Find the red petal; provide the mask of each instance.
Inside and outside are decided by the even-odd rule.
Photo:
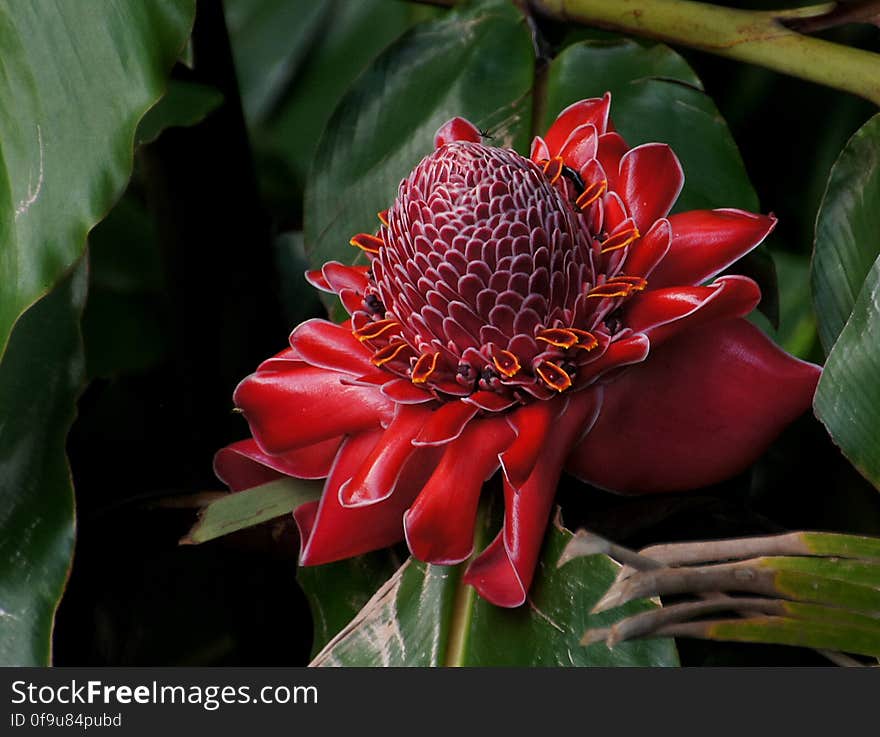
[[[242,409],[255,439],[267,452],[276,454],[338,436],[378,427],[392,416],[394,405],[377,388],[342,385],[339,380],[346,375],[292,361],[284,361],[278,370],[262,370],[244,379],[237,387],[234,396],[234,403]]]
[[[275,480],[281,476],[288,476],[304,479],[324,478],[329,475],[335,457],[342,441],[342,437],[337,437],[278,455],[269,454],[262,450],[254,440],[250,439],[231,444],[217,452],[214,459],[214,473],[232,489],[238,491]]]
[[[628,152],[628,147],[623,138],[616,132],[611,132],[600,135],[597,157],[608,179],[608,189],[615,192],[618,188],[619,173],[621,158]]]
[[[369,374],[377,371],[370,361],[371,353],[365,346],[354,337],[350,329],[322,319],[311,319],[298,326],[290,336],[290,344],[303,360],[314,366],[355,375]]]
[[[652,350],[679,332],[715,320],[745,316],[757,306],[761,297],[760,289],[753,280],[741,276],[722,277],[711,285],[703,287],[672,287],[644,292],[633,297],[627,304],[624,314],[624,324],[637,332],[643,332],[650,338]]]
[[[516,607],[524,603],[532,579],[563,463],[572,446],[595,419],[600,403],[598,391],[585,391],[574,395],[553,429],[553,433],[545,439],[544,449],[527,481],[517,490],[505,482],[505,520],[502,530],[493,542],[470,564],[463,581],[474,586],[485,599],[499,606]]]
[[[541,453],[545,442],[550,433],[552,423],[556,420],[559,413],[567,404],[567,397],[560,397],[554,400],[535,402],[518,409],[507,417],[508,422],[516,433],[516,439],[501,456],[502,467],[508,483],[515,489],[520,488],[530,476]]]
[[[530,159],[537,163],[544,162],[550,158],[550,153],[546,143],[540,136],[537,136],[533,139],[530,151]]]
[[[393,492],[405,464],[419,449],[412,445],[412,440],[419,434],[431,411],[418,405],[398,405],[394,418],[379,440],[370,454],[348,481],[342,484],[339,491],[341,503],[345,506],[358,506],[374,504],[388,498]]]
[[[684,183],[684,173],[677,157],[668,145],[659,143],[649,143],[637,147],[627,152],[620,161],[618,189],[639,229],[645,231],[659,218],[665,217],[678,197]]]
[[[646,336],[638,333],[628,335],[610,343],[605,351],[594,360],[582,367],[575,377],[576,386],[582,386],[594,381],[604,374],[612,370],[644,361],[648,357],[650,350],[650,341]]]
[[[446,403],[432,413],[417,437],[413,442],[416,445],[441,445],[459,437],[468,423],[479,411],[479,407],[472,404],[459,401],[454,401]]]
[[[562,148],[559,154],[564,160],[566,165],[578,172],[590,161],[594,159],[597,151],[598,141],[596,126],[590,123],[578,127],[572,131]]]
[[[450,565],[458,563],[469,557],[473,549],[474,529],[479,498],[483,483],[496,471],[499,465],[498,455],[513,439],[514,435],[504,418],[492,418],[471,423],[459,438],[447,446],[440,462],[433,474],[404,518],[407,542],[412,553],[418,559],[435,564]]]
[[[700,210],[672,215],[669,219],[673,232],[673,241],[669,252],[652,275],[652,287],[699,284],[720,272],[762,242],[773,229],[777,221],[774,216],[759,215],[732,209],[718,210]]]
[[[349,266],[333,260],[324,264],[322,272],[330,288],[337,293],[343,289],[348,289],[362,294],[368,285],[367,273],[370,267],[364,266]]]
[[[434,396],[426,390],[414,385],[412,382],[402,378],[400,379],[392,379],[383,384],[381,388],[382,393],[397,403],[406,404],[419,404],[434,400]]]
[[[307,282],[319,289],[319,290],[332,293],[334,291],[330,286],[321,270],[310,270],[305,273],[305,277]]]
[[[602,98],[595,98],[582,100],[571,105],[562,111],[548,130],[544,138],[551,155],[557,155],[573,131],[580,126],[592,123],[600,134],[604,134],[607,128],[610,105],[610,94],[606,93]]]
[[[629,276],[649,277],[668,252],[672,241],[672,231],[668,219],[658,219],[642,237],[629,247],[625,264],[623,270]],[[652,280],[649,278],[649,290],[652,286]]]
[[[317,565],[347,558],[394,544],[403,538],[402,513],[415,495],[390,499],[381,504],[355,509],[342,507],[338,498],[338,487],[356,471],[375,445],[381,433],[373,432],[357,435],[347,440],[340,450],[319,502],[310,502],[299,507],[293,514],[300,532],[301,546],[300,565]]]
[[[568,460],[568,469],[585,480],[603,488],[628,493],[661,492],[696,488],[718,482],[746,469],[789,422],[809,408],[821,368],[789,356],[745,320],[737,319],[703,326],[681,334],[651,354],[650,359],[606,386],[602,413],[596,425]]]
[[[482,141],[481,131],[471,123],[465,119],[460,117],[455,117],[439,128],[434,137],[434,144],[435,148],[439,148],[449,143],[456,141],[468,141],[478,143]]]

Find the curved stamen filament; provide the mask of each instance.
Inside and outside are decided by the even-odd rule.
[[[578,336],[571,329],[554,328],[541,330],[536,336],[536,340],[542,341],[554,346],[567,349],[570,348],[578,343]]]
[[[597,182],[592,183],[585,188],[583,192],[578,197],[575,204],[582,210],[584,210],[594,203],[607,189],[607,180],[604,179]]]
[[[543,166],[543,172],[551,184],[555,184],[561,176],[565,165],[562,157],[557,156],[547,161]]]
[[[636,226],[632,226],[610,236],[600,243],[600,253],[605,253],[627,247],[641,236]]]
[[[440,352],[433,352],[435,353],[422,354],[418,359],[413,367],[411,379],[414,384],[424,384],[436,369]]]
[[[356,235],[350,239],[349,244],[366,252],[374,255],[379,253],[379,249],[385,244],[381,237],[365,233],[361,233]]]
[[[558,365],[549,361],[543,361],[536,367],[536,371],[542,380],[550,387],[558,392],[566,391],[572,384],[571,377]]]
[[[401,340],[397,340],[390,343],[378,351],[371,359],[372,364],[379,367],[387,363],[397,357],[403,349],[408,348],[407,343]]]
[[[400,323],[394,319],[385,319],[367,323],[364,327],[353,331],[353,335],[361,342],[369,340],[373,340],[396,327],[401,327]]]

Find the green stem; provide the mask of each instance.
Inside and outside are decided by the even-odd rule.
[[[785,26],[780,19],[808,18],[825,14],[835,6],[831,3],[784,11],[761,12],[727,8],[689,0],[530,0],[535,10],[555,18],[658,39],[726,57],[763,66],[770,69],[855,94],[880,105],[880,55],[800,34]]]

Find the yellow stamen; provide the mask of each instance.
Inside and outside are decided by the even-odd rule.
[[[407,343],[401,340],[390,343],[378,351],[371,359],[372,364],[379,367],[396,358],[403,349],[408,347]]]
[[[587,186],[584,191],[576,200],[576,205],[582,210],[584,210],[594,203],[607,189],[607,180],[603,179],[598,182],[595,182]]]
[[[641,236],[636,226],[632,226],[609,237],[600,244],[600,253],[605,253],[627,247],[633,242]]]
[[[536,371],[542,380],[550,387],[558,392],[566,391],[572,384],[571,377],[560,367],[556,364],[548,361],[543,361],[536,367]]]
[[[547,177],[551,184],[555,184],[559,179],[561,177],[564,165],[564,161],[562,157],[557,156],[547,161],[544,165],[543,170],[546,177]]]
[[[432,374],[435,371],[440,353],[435,351],[434,353],[426,354],[421,355],[413,367],[411,379],[414,384],[424,384]]]
[[[536,339],[550,344],[554,346],[566,349],[578,344],[578,336],[570,329],[553,328],[551,329],[544,329],[537,334]]]
[[[514,354],[505,350],[495,350],[493,357],[493,363],[500,373],[509,378],[517,374],[521,368],[518,357]]]
[[[361,328],[353,331],[353,335],[361,342],[375,339],[388,331],[396,327],[400,327],[400,323],[393,319],[385,319],[371,322]]]
[[[362,233],[356,235],[349,240],[350,244],[370,254],[378,254],[380,249],[384,244],[382,238],[370,234]]]

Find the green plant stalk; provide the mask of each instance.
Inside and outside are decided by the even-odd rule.
[[[780,20],[821,16],[833,9],[834,2],[791,10],[762,12],[727,8],[689,0],[530,0],[531,6],[538,12],[559,19],[657,39],[749,63],[854,94],[880,105],[880,55],[800,34],[786,27]]]

